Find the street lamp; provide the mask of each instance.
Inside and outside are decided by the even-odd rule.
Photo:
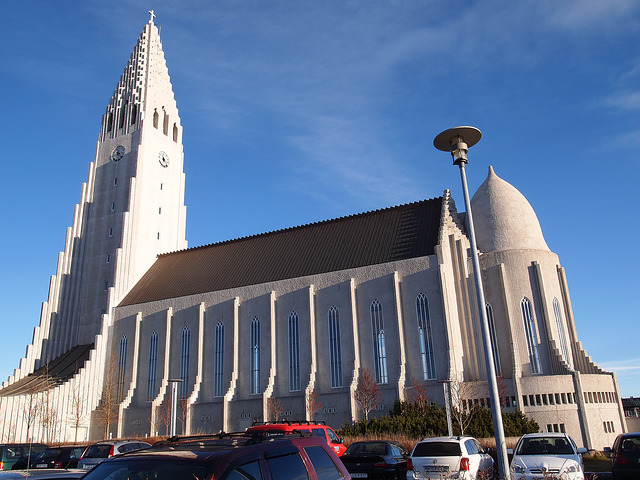
[[[482,135],[479,129],[471,126],[461,126],[446,130],[437,135],[434,140],[434,145],[438,150],[450,152],[453,159],[453,164],[459,166],[466,210],[466,217],[472,257],[478,308],[480,314],[486,366],[491,404],[500,478],[507,478],[508,472],[508,462],[495,369],[494,364],[484,297],[481,272],[479,262],[472,214],[465,171],[465,165],[468,161],[467,157],[468,149],[479,141]]]

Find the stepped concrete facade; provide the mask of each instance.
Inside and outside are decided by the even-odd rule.
[[[335,427],[364,417],[353,395],[361,376],[372,373],[382,394],[372,416],[385,414],[397,399],[412,400],[418,391],[442,405],[452,384],[472,386],[463,407],[490,405],[464,211],[459,213],[448,190],[436,198],[194,248],[187,248],[181,123],[154,16],[145,26],[103,116],[95,155],[77,207],[33,340],[16,371],[0,388],[1,441],[99,439],[106,433],[101,421],[106,404],[115,404],[106,432],[115,437],[167,434],[166,413],[172,381],[179,380],[180,412],[179,429],[184,433],[242,430],[256,420],[272,420],[275,409],[286,418],[322,420]],[[520,192],[489,169],[489,174],[472,199],[494,359],[503,409],[518,409],[537,421],[543,431],[566,431],[580,444],[592,449],[607,446],[626,427],[615,374],[599,369],[579,343],[566,276],[557,254],[549,250],[533,208]],[[32,399],[46,401],[52,422],[26,421]]]

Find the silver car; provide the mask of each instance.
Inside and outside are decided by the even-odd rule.
[[[78,468],[89,470],[100,464],[104,460],[111,457],[125,452],[147,448],[149,448],[151,445],[145,442],[133,441],[102,441],[89,446],[85,451],[78,464]]]
[[[426,438],[416,444],[407,465],[407,479],[433,480],[450,479],[471,480],[492,478],[494,473],[494,460],[476,439],[468,436],[460,436],[456,437],[444,437]]]
[[[587,451],[583,448],[578,448],[572,438],[565,433],[537,433],[524,435],[519,441],[516,447],[511,464],[510,471],[512,480],[530,480],[544,478],[560,478],[568,480],[581,480],[585,479],[581,454]]]

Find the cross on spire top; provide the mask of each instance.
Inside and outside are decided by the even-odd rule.
[[[154,19],[156,16],[154,12],[154,10],[149,10],[150,18],[149,23],[152,24],[154,23]]]

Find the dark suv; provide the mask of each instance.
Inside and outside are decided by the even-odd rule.
[[[83,478],[87,480],[105,480],[118,479],[143,480],[147,479],[162,480],[294,480],[302,479],[323,480],[350,479],[348,472],[326,442],[316,437],[303,433],[295,433],[276,436],[268,436],[243,432],[239,433],[185,437],[174,437],[143,450],[125,453],[106,460],[92,470]]]

